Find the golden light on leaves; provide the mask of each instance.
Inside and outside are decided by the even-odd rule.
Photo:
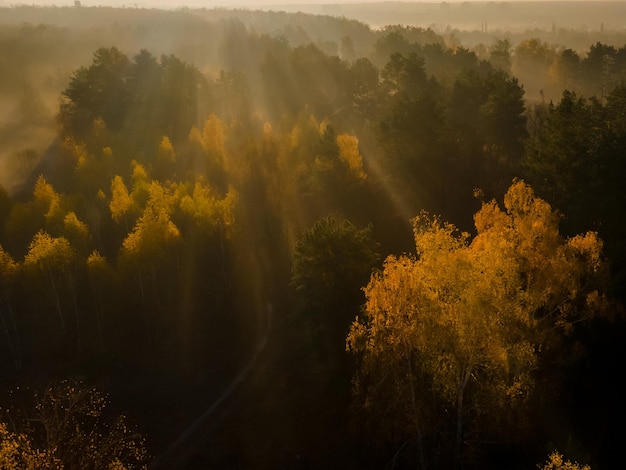
[[[61,268],[69,263],[73,256],[73,251],[67,239],[60,237],[56,238],[51,236],[43,230],[37,233],[30,244],[28,253],[25,258],[24,262],[26,266],[32,265],[48,269],[54,267]]]
[[[113,220],[119,223],[124,217],[134,209],[134,202],[130,195],[128,190],[121,177],[116,175],[111,182],[111,199],[109,205],[109,207]]]
[[[602,268],[602,243],[593,232],[566,240],[558,232],[558,215],[522,181],[515,181],[505,196],[505,210],[500,209],[496,202],[485,203],[475,217],[477,234],[473,239],[453,226],[425,213],[413,219],[417,257],[405,256],[387,258],[382,272],[373,275],[365,289],[367,300],[363,316],[354,322],[347,338],[347,349],[361,356],[361,369],[355,381],[358,393],[371,403],[376,399],[398,399],[384,395],[384,382],[397,381],[386,393],[399,393],[404,388],[418,394],[419,384],[410,382],[418,376],[432,384],[436,400],[459,407],[470,406],[477,410],[494,412],[498,407],[509,407],[517,400],[525,400],[533,386],[532,373],[537,366],[538,353],[556,330],[568,335],[575,323],[603,312],[603,298],[590,281]],[[416,402],[430,398],[419,395],[412,406],[407,405],[411,412],[412,427],[420,427],[421,406]],[[462,411],[457,417],[461,424],[466,412]],[[371,389],[371,383],[378,383],[377,390]],[[405,383],[398,389],[398,380]]]
[[[174,150],[173,146],[168,136],[164,136],[162,139],[157,152],[157,159],[164,162],[171,163],[176,162],[176,154]]]
[[[366,174],[363,168],[363,164],[362,157],[359,150],[359,144],[358,139],[356,136],[345,134],[341,134],[337,136],[337,143],[339,147],[340,155],[340,159],[344,161],[356,178],[362,180],[366,178]]]
[[[211,114],[204,124],[202,135],[202,140],[206,152],[222,158],[225,152],[226,132],[226,127],[223,121],[214,114]]]
[[[47,221],[52,221],[61,217],[61,197],[54,189],[52,185],[48,183],[44,177],[40,176],[37,181],[33,193],[34,201],[41,209]]]
[[[591,470],[591,467],[588,465],[581,465],[576,462],[572,462],[568,460],[566,460],[562,454],[555,450],[549,457],[547,462],[542,466],[538,465],[539,470]]]

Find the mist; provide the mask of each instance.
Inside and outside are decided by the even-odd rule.
[[[619,2],[301,2],[93,4],[0,5],[0,379],[0,461],[78,468],[388,468],[549,468],[560,460],[613,468],[622,458],[624,410],[619,372],[623,361],[626,237],[623,148],[626,143],[626,4]]]

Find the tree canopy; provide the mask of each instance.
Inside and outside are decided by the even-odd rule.
[[[365,290],[367,300],[364,313],[353,323],[346,346],[358,356],[360,367],[353,383],[364,411],[382,425],[390,427],[391,438],[401,442],[412,437],[417,439],[419,468],[425,468],[428,460],[446,458],[425,451],[425,442],[451,439],[455,466],[459,466],[467,450],[466,437],[471,431],[474,441],[494,432],[501,410],[522,407],[532,394],[536,371],[554,365],[543,359],[576,325],[604,312],[602,243],[593,232],[565,239],[559,234],[557,214],[522,181],[516,181],[507,191],[502,210],[495,201],[484,204],[475,215],[476,236],[459,232],[454,226],[424,214],[413,219],[417,255],[389,256],[382,271],[373,275]],[[450,428],[436,437],[437,421]]]

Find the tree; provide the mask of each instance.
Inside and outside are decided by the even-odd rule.
[[[579,78],[580,58],[576,52],[569,48],[564,48],[555,59],[550,69],[550,74],[562,92],[568,89],[572,89],[577,83],[577,79]]]
[[[64,215],[61,202],[62,200],[60,194],[56,192],[52,185],[46,181],[44,177],[40,176],[35,185],[33,192],[33,201],[35,205],[44,216],[47,225],[54,230],[59,231],[60,227],[62,227]]]
[[[19,336],[12,303],[12,291],[14,287],[15,277],[19,270],[19,266],[8,253],[0,245],[0,321],[10,353],[13,364],[16,369],[21,368],[21,352]]]
[[[132,174],[132,186],[131,197],[138,208],[144,208],[150,196],[150,179],[145,167],[140,163],[135,160],[131,160]]]
[[[152,289],[152,295],[153,303],[150,307],[161,313],[163,308],[160,300],[164,290],[159,288],[158,284],[159,276],[159,268],[165,266],[172,262],[171,254],[180,240],[181,236],[179,229],[171,220],[171,214],[175,201],[175,196],[168,190],[156,181],[152,181],[148,188],[149,197],[144,211],[137,221],[133,229],[123,241],[121,253],[123,260],[127,262],[136,274],[144,310],[144,318],[148,340],[152,340],[151,322],[148,316],[147,310],[146,278],[149,278]],[[171,272],[168,279],[168,283],[171,289],[172,279]]]
[[[567,235],[576,233],[587,227],[597,230],[605,244],[605,249],[614,271],[613,281],[616,292],[623,291],[626,254],[626,221],[622,215],[622,209],[626,203],[626,191],[622,176],[626,167],[626,162],[623,157],[623,149],[626,142],[626,128],[624,116],[624,107],[626,103],[626,87],[621,86],[614,89],[607,97],[604,106],[597,98],[586,99],[568,91],[564,92],[559,103],[545,107],[533,133],[526,143],[522,169],[523,175],[536,190],[538,195],[548,200],[565,215],[562,221],[562,229]]]
[[[58,238],[51,237],[49,234],[42,230],[35,235],[30,245],[28,253],[24,260],[24,267],[33,269],[44,277],[51,287],[54,298],[54,302],[63,334],[67,332],[66,322],[62,306],[62,287],[70,283],[71,268],[74,258],[74,252],[67,239],[62,237]],[[78,312],[76,312],[76,324],[78,331],[78,340],[80,346],[80,330],[79,325]]]
[[[33,397],[27,395],[26,400],[35,402],[21,410],[12,410],[10,423],[18,429],[10,432],[7,424],[0,422],[0,466],[6,470],[29,469],[43,469],[74,470],[89,469],[146,469],[147,454],[144,439],[129,423],[124,415],[110,416],[107,412],[107,396],[95,388],[76,381],[60,381],[51,384],[44,391],[36,391]]]
[[[199,100],[204,82],[204,77],[194,66],[186,63],[172,55],[162,55],[160,61],[161,73],[162,80],[158,95],[151,98],[156,101],[157,113],[155,117],[162,135],[166,135],[170,137],[175,145],[184,140],[192,127],[197,124],[199,107]]]
[[[128,217],[137,209],[136,204],[129,192],[121,176],[116,175],[111,182],[111,199],[109,205],[111,216],[115,222],[119,223],[123,220],[128,231],[129,222]]]
[[[229,168],[226,156],[226,142],[227,138],[226,125],[215,114],[211,114],[204,124],[202,135],[202,141],[206,157],[202,164],[201,169],[202,173],[207,175],[208,179],[214,187],[221,191],[226,192],[227,188],[227,178],[226,174],[228,170],[236,172],[237,168]]]
[[[50,468],[46,453],[34,449],[30,439],[24,434],[9,431],[6,423],[0,423],[0,468],[7,470],[37,470],[45,468]]]
[[[63,145],[64,151],[69,154],[73,154],[71,169],[73,170],[75,183],[74,188],[65,192],[80,192],[86,200],[93,200],[101,189],[105,188],[109,185],[114,173],[114,165],[116,161],[113,154],[112,148],[106,145],[98,146],[96,152],[92,153],[88,151],[85,145],[73,143],[70,139],[66,139]]]
[[[87,268],[87,273],[90,283],[91,290],[93,298],[96,321],[98,332],[98,337],[101,349],[104,349],[104,326],[105,294],[111,287],[113,283],[113,270],[107,261],[105,257],[101,255],[98,251],[93,251],[86,260]]]
[[[91,244],[91,237],[88,226],[78,218],[74,211],[69,211],[64,218],[64,233],[71,245],[77,249],[81,253],[86,254]]]
[[[161,181],[173,180],[175,176],[175,165],[177,157],[173,146],[170,140],[166,135],[161,140],[157,150],[156,160],[153,171],[155,178]]]
[[[389,62],[385,66],[381,73],[381,77],[383,80],[383,85],[389,95],[394,96],[401,93],[400,99],[405,100],[414,100],[422,95],[428,85],[428,81],[425,69],[425,63],[423,57],[418,57],[415,53],[411,53],[406,57],[397,52],[391,55]]]
[[[16,175],[20,182],[26,182],[31,176],[40,157],[36,150],[30,149],[31,148],[19,151],[11,155],[11,162],[14,168]]]
[[[227,241],[232,239],[236,231],[236,219],[235,215],[238,202],[238,196],[236,190],[231,186],[223,198],[209,187],[197,182],[190,194],[181,194],[179,206],[186,223],[182,226],[187,226],[189,236],[185,244],[187,256],[196,259],[209,255],[214,258],[213,262],[221,267],[221,286],[228,285],[227,265]],[[221,290],[215,282],[215,288]],[[196,260],[191,264],[196,265]]]
[[[623,207],[626,196],[620,177],[624,170],[624,160],[620,149],[626,141],[626,129],[624,125],[623,108],[626,87],[617,87],[607,98],[607,104],[603,106],[597,99],[588,100],[571,92],[564,92],[559,103],[548,108],[536,131],[527,142],[523,169],[525,176],[536,188],[539,195],[548,199],[567,216],[564,220],[564,226],[569,233],[574,233],[584,227],[592,227],[600,232],[607,243],[622,242],[624,231],[623,217],[619,208]]]
[[[367,58],[359,58],[351,64],[350,71],[352,78],[352,84],[351,88],[352,92],[351,103],[356,108],[356,112],[364,119],[372,119],[376,111],[377,102],[376,97],[376,93],[379,83],[379,71]]]
[[[623,64],[616,66],[617,51],[614,46],[605,44],[599,42],[591,46],[586,56],[580,63],[580,68],[585,88],[590,95],[595,95],[602,102],[612,89],[616,85],[623,79]],[[622,73],[621,77],[616,72],[616,68]]]
[[[511,42],[507,39],[497,39],[489,49],[489,61],[494,68],[501,70],[508,74],[511,72]]]
[[[591,470],[591,467],[587,465],[581,465],[576,462],[572,462],[564,459],[564,456],[557,451],[554,451],[549,457],[547,462],[542,466],[537,466],[541,470]]]
[[[366,174],[363,168],[363,160],[359,150],[359,142],[357,136],[346,134],[341,134],[336,137],[336,141],[339,149],[339,156],[340,160],[347,164],[350,171],[357,179],[362,180],[366,179]]]
[[[549,81],[549,69],[554,60],[556,53],[554,46],[551,46],[537,38],[528,38],[518,43],[514,50],[513,55],[512,74],[525,84],[526,93],[535,100]]]
[[[417,256],[388,257],[382,272],[373,275],[365,290],[367,299],[364,314],[354,322],[347,339],[347,348],[360,356],[360,369],[353,383],[366,413],[392,413],[392,435],[405,439],[412,437],[416,439],[420,468],[425,468],[428,461],[424,439],[432,439],[433,420],[452,426],[450,447],[456,468],[460,467],[464,450],[464,439],[470,428],[475,436],[486,435],[479,423],[488,418],[493,423],[525,403],[533,389],[533,372],[540,367],[547,368],[551,365],[543,356],[550,357],[576,325],[603,312],[604,298],[598,289],[603,274],[602,243],[592,231],[566,240],[558,232],[558,215],[522,181],[515,181],[506,193],[503,211],[495,201],[485,204],[474,217],[477,235],[472,239],[452,226],[424,213],[413,220]]]
[[[340,345],[350,323],[363,299],[360,287],[364,284],[378,260],[377,247],[373,239],[371,227],[358,229],[349,221],[330,216],[319,220],[305,232],[295,246],[293,256],[291,284],[294,289],[307,326],[313,330],[314,335],[330,343],[324,346],[333,351]]]
[[[94,52],[92,64],[88,68],[82,67],[73,74],[67,88],[63,93],[64,100],[61,106],[61,120],[67,133],[79,137],[85,137],[95,119],[102,118],[106,126],[114,130],[119,130],[123,124],[131,101],[130,91],[127,83],[130,77],[131,63],[127,56],[115,47],[108,48],[102,47]]]

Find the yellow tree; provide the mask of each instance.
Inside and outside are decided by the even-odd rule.
[[[140,208],[144,207],[150,195],[149,191],[150,185],[150,180],[147,172],[144,166],[135,160],[131,161],[132,173],[132,190],[131,195],[135,204]]]
[[[193,218],[195,224],[205,236],[213,232],[218,232],[222,235],[228,238],[235,222],[234,209],[236,205],[237,197],[236,190],[230,186],[228,192],[225,197],[221,198],[210,187],[198,182],[194,184],[193,193],[182,195],[179,204],[182,212]]]
[[[202,137],[205,149],[206,149],[207,153],[217,159],[219,164],[222,164],[225,151],[226,133],[226,127],[222,120],[219,119],[215,114],[211,114],[204,124],[203,128]]]
[[[226,126],[222,120],[218,118],[215,114],[211,114],[204,124],[202,135],[202,140],[206,158],[203,166],[210,182],[214,186],[225,192],[227,188],[226,177],[226,173],[236,173],[243,169],[226,160],[226,139],[227,131]]]
[[[91,235],[88,226],[78,218],[75,212],[71,211],[64,216],[64,233],[71,245],[77,248],[79,252],[86,254],[90,244],[91,244]]]
[[[157,284],[158,268],[168,261],[168,252],[175,248],[181,237],[179,229],[171,220],[171,214],[176,201],[175,195],[156,181],[152,181],[148,188],[148,199],[145,210],[123,242],[122,249],[122,257],[132,265],[136,273],[142,299],[144,303],[144,318],[149,339],[151,339],[151,324],[145,310],[146,304],[145,279],[148,275],[151,280],[153,298],[158,312],[161,308],[159,291]]]
[[[352,174],[357,180],[362,180],[366,178],[366,174],[363,168],[363,164],[362,157],[359,150],[359,142],[357,137],[349,134],[341,134],[337,136],[337,142],[339,149],[339,156],[342,161],[346,163]]]
[[[175,165],[177,158],[176,153],[169,137],[163,136],[157,150],[157,156],[154,169],[155,178],[164,181],[168,179],[173,179],[175,172]]]
[[[0,468],[7,470],[36,470],[46,468],[50,468],[50,455],[45,451],[40,451],[35,449],[29,437],[22,433],[10,432],[6,423],[0,423]],[[58,468],[59,462],[55,460],[53,468]]]
[[[7,424],[0,422],[0,468],[7,470],[66,469],[146,469],[148,458],[144,439],[122,414],[113,418],[106,410],[108,397],[94,388],[75,381],[62,381],[50,384],[45,390],[35,391],[33,406],[10,409],[8,422],[16,430],[12,432]]]
[[[179,205],[182,213],[190,219],[192,228],[200,235],[192,238],[207,247],[214,244],[219,246],[219,260],[224,281],[226,281],[226,242],[234,236],[236,220],[235,214],[238,204],[238,193],[233,187],[229,187],[225,196],[221,197],[207,185],[197,182],[190,194],[181,194]],[[196,245],[194,249],[199,249]]]
[[[101,349],[104,348],[104,335],[103,331],[104,303],[105,293],[111,288],[113,276],[113,270],[107,261],[105,257],[101,255],[98,251],[93,251],[86,260],[87,268],[87,273],[89,278],[94,304],[94,310],[96,313],[96,321]]]
[[[16,369],[19,369],[21,365],[21,358],[17,325],[16,324],[11,299],[11,292],[16,274],[17,274],[19,267],[8,252],[6,252],[0,245],[0,320],[10,352],[13,363]]]
[[[591,470],[591,467],[588,465],[582,465],[576,462],[572,462],[564,458],[564,456],[557,451],[554,451],[549,457],[547,462],[541,466],[537,466],[541,470]]]
[[[452,446],[455,466],[460,467],[466,424],[477,423],[484,415],[492,418],[524,402],[533,389],[532,375],[540,363],[542,351],[546,351],[562,337],[571,332],[574,324],[590,318],[603,311],[604,298],[597,288],[604,273],[601,241],[591,232],[565,240],[558,232],[558,217],[546,202],[534,196],[532,188],[517,180],[504,197],[504,211],[494,202],[486,203],[475,216],[477,235],[472,239],[451,225],[425,214],[413,219],[417,256],[388,257],[382,272],[373,276],[365,290],[367,300],[363,316],[354,322],[347,340],[347,347],[360,356],[360,369],[353,383],[367,411],[379,411],[382,403],[390,404],[397,435],[416,437],[421,469],[427,467],[422,434],[436,416],[449,414],[454,425]]]
[[[52,291],[55,306],[63,333],[67,333],[67,328],[62,306],[62,293],[63,287],[69,287],[75,300],[76,293],[73,285],[71,269],[74,261],[74,252],[67,239],[61,237],[55,238],[42,230],[36,234],[31,243],[24,261],[24,266],[43,276],[47,281]],[[75,308],[75,316],[78,346],[80,351],[80,323],[77,309]]]
[[[33,193],[33,201],[35,205],[44,216],[47,226],[57,230],[62,224],[64,214],[61,202],[61,197],[55,190],[51,184],[47,182],[43,176],[40,176],[35,185]]]
[[[193,180],[194,179],[205,173],[206,167],[207,154],[204,144],[202,133],[198,128],[194,126],[191,129],[189,134],[185,153],[183,153],[179,159],[179,165],[181,168],[187,179]]]
[[[132,215],[136,209],[136,205],[127,188],[121,176],[116,175],[111,182],[111,199],[109,205],[110,212],[112,217],[115,222],[119,223],[123,220],[128,232],[129,219],[129,215]]]

